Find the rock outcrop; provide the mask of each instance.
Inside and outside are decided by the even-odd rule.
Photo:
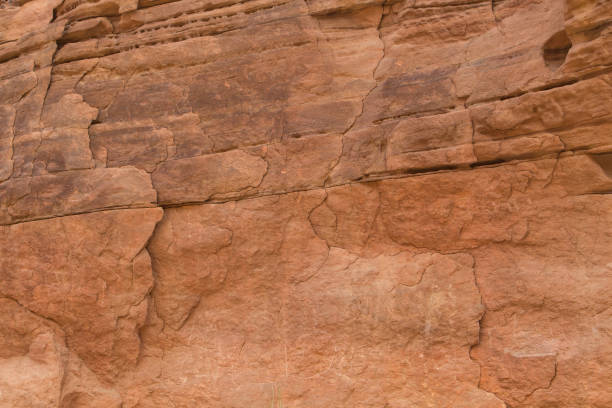
[[[7,0],[0,2],[0,317],[0,408],[291,407],[605,408],[612,406],[612,48],[612,2],[605,0]]]

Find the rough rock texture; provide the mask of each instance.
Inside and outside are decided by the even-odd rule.
[[[612,404],[612,4],[609,0],[6,0],[0,2],[0,318],[0,408],[292,407],[435,408],[610,408]]]

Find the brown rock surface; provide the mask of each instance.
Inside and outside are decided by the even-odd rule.
[[[0,408],[165,407],[609,408],[612,404],[612,231],[612,3],[604,0],[125,0],[13,0],[0,2],[0,317]]]

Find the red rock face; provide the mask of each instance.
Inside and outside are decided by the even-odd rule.
[[[612,2],[601,0],[371,0],[228,0],[17,0],[0,2],[0,318],[0,407],[29,407],[410,408],[607,408],[612,406],[612,194]]]

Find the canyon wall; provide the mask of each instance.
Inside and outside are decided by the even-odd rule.
[[[0,3],[0,318],[0,407],[123,408],[169,407],[296,408],[358,407],[363,408],[607,408],[612,406],[612,4],[608,0],[6,0]]]

